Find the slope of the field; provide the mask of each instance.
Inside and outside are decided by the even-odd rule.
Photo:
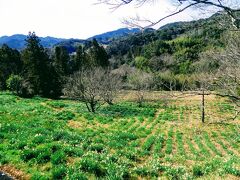
[[[189,96],[182,98],[167,100],[164,95],[157,92],[146,95],[150,103],[145,103],[144,107],[139,108],[135,103],[131,102],[134,92],[125,93],[118,98],[122,100],[111,106],[104,106],[94,115],[87,112],[84,104],[67,100],[52,100],[40,98],[23,99],[7,93],[0,93],[0,171],[7,173],[17,179],[116,179],[157,179],[157,177],[173,179],[193,179],[197,178],[210,179],[240,179],[240,126],[239,119],[225,123],[218,123],[222,120],[231,118],[234,112],[233,107],[227,100],[217,98],[213,96],[207,96],[206,108],[207,112],[206,123],[202,124],[200,120],[200,96]]]

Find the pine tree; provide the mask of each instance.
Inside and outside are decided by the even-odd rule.
[[[70,59],[70,57],[68,53],[66,48],[61,46],[57,46],[55,49],[54,61],[54,65],[57,73],[58,73],[62,76],[68,75],[69,73],[68,63]]]
[[[88,57],[86,51],[85,53],[85,48],[81,45],[79,45],[76,52],[75,61],[75,69],[74,69],[75,71],[80,70],[84,68],[86,68],[90,66],[89,58]]]
[[[24,70],[23,69],[24,79],[26,80],[32,85],[34,90],[34,94],[46,96],[48,96],[50,90],[48,86],[51,82],[50,83],[51,79],[49,76],[49,63],[50,61],[48,55],[45,51],[43,47],[40,43],[40,40],[33,31],[33,33],[30,32],[26,40],[26,47],[23,52],[22,55]]]
[[[12,49],[5,44],[0,48],[0,89],[5,90],[6,88],[6,81],[12,73],[16,75],[20,73],[22,68],[22,63],[21,59],[20,54],[17,50]]]
[[[25,48],[22,54],[23,64],[23,76],[26,82],[27,81],[33,88],[35,96],[36,95],[41,95],[45,97],[58,97],[61,93],[61,81],[60,76],[57,72],[53,65],[50,62],[49,56],[46,52],[41,44],[39,39],[34,32],[32,33],[30,32],[26,40],[26,50]]]
[[[105,51],[104,47],[99,45],[96,39],[93,39],[92,43],[92,47],[90,49],[90,55],[91,63],[94,67],[95,66],[107,67],[109,64],[107,52]]]

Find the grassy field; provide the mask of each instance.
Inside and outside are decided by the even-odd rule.
[[[202,124],[200,118],[200,97],[194,96],[167,101],[158,92],[147,94],[149,102],[144,104],[144,107],[140,108],[133,101],[131,92],[120,95],[118,102],[111,106],[104,106],[95,114],[88,113],[84,105],[75,101],[63,100],[51,100],[36,97],[32,99],[23,99],[2,91],[0,95],[0,171],[6,172],[18,179],[108,179],[193,179],[197,178],[204,179],[240,179],[240,127],[239,116],[236,120],[223,123],[218,122],[232,116],[234,112],[233,107],[227,100],[208,95],[206,108],[207,114],[206,123]]]

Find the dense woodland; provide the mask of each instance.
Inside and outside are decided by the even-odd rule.
[[[62,88],[65,82],[65,77],[66,77],[78,70],[94,66],[106,67],[109,63],[108,60],[108,56],[104,48],[98,44],[96,40],[89,42],[88,46],[79,46],[77,49],[76,55],[70,56],[66,49],[62,47],[56,47],[53,54],[49,53],[48,49],[44,49],[35,33],[30,33],[26,40],[26,48],[20,52],[16,50],[10,48],[6,45],[3,45],[0,50],[1,58],[1,82],[0,84],[1,90],[11,89],[21,96],[26,97],[31,97],[34,95],[39,95],[45,97],[50,97],[55,98],[59,97],[62,93]]]
[[[73,77],[75,72],[82,71],[90,71],[94,74],[96,69],[100,68],[105,71],[101,79],[106,79],[107,76],[114,76],[115,82],[107,85],[102,82],[99,86],[112,87],[112,84],[118,84],[118,87],[107,89],[101,94],[110,94],[107,92],[123,88],[126,89],[145,90],[149,89],[156,90],[165,90],[170,91],[177,90],[181,91],[192,90],[200,90],[204,81],[213,75],[216,76],[217,72],[223,65],[221,56],[225,53],[229,53],[231,44],[230,39],[239,38],[239,31],[230,31],[228,25],[220,26],[218,21],[222,20],[227,21],[227,16],[221,13],[218,13],[207,19],[189,22],[181,22],[169,24],[162,27],[158,30],[148,29],[142,32],[127,36],[112,39],[110,44],[106,45],[99,44],[96,39],[84,43],[77,46],[74,53],[68,50],[72,47],[64,46],[57,46],[51,49],[44,49],[38,37],[34,32],[29,34],[26,40],[26,48],[20,52],[5,45],[0,48],[0,90],[10,90],[23,97],[32,97],[36,95],[53,98],[58,98],[64,94],[64,88],[68,89],[66,93],[75,88],[69,86],[69,77]],[[212,86],[217,82],[212,82],[213,77],[211,83],[205,90],[216,90],[223,87]],[[134,74],[141,79],[132,81]],[[82,84],[82,91],[88,89]],[[92,74],[88,72],[78,76],[84,77],[84,74]],[[92,106],[96,106],[97,102],[92,102]],[[78,97],[78,99],[85,101],[83,97]],[[200,78],[202,74],[206,75],[202,78]],[[71,97],[75,98],[75,94]],[[120,83],[116,81],[121,81],[121,86]],[[75,77],[76,79],[81,77]]]

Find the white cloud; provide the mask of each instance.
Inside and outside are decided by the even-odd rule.
[[[21,34],[26,34],[30,31],[35,31],[38,36],[49,36],[69,38],[86,38],[90,36],[123,27],[125,26],[121,23],[121,19],[125,17],[136,16],[134,15],[139,14],[152,19],[156,19],[173,10],[173,7],[166,2],[160,4],[148,5],[138,8],[131,6],[127,6],[119,9],[113,12],[110,11],[106,5],[93,5],[97,0],[87,0],[89,1],[81,0],[0,0],[0,18],[1,26],[0,35],[10,35],[18,33]],[[193,18],[187,14],[190,12],[186,12],[162,22],[162,24],[172,21],[190,20]]]

